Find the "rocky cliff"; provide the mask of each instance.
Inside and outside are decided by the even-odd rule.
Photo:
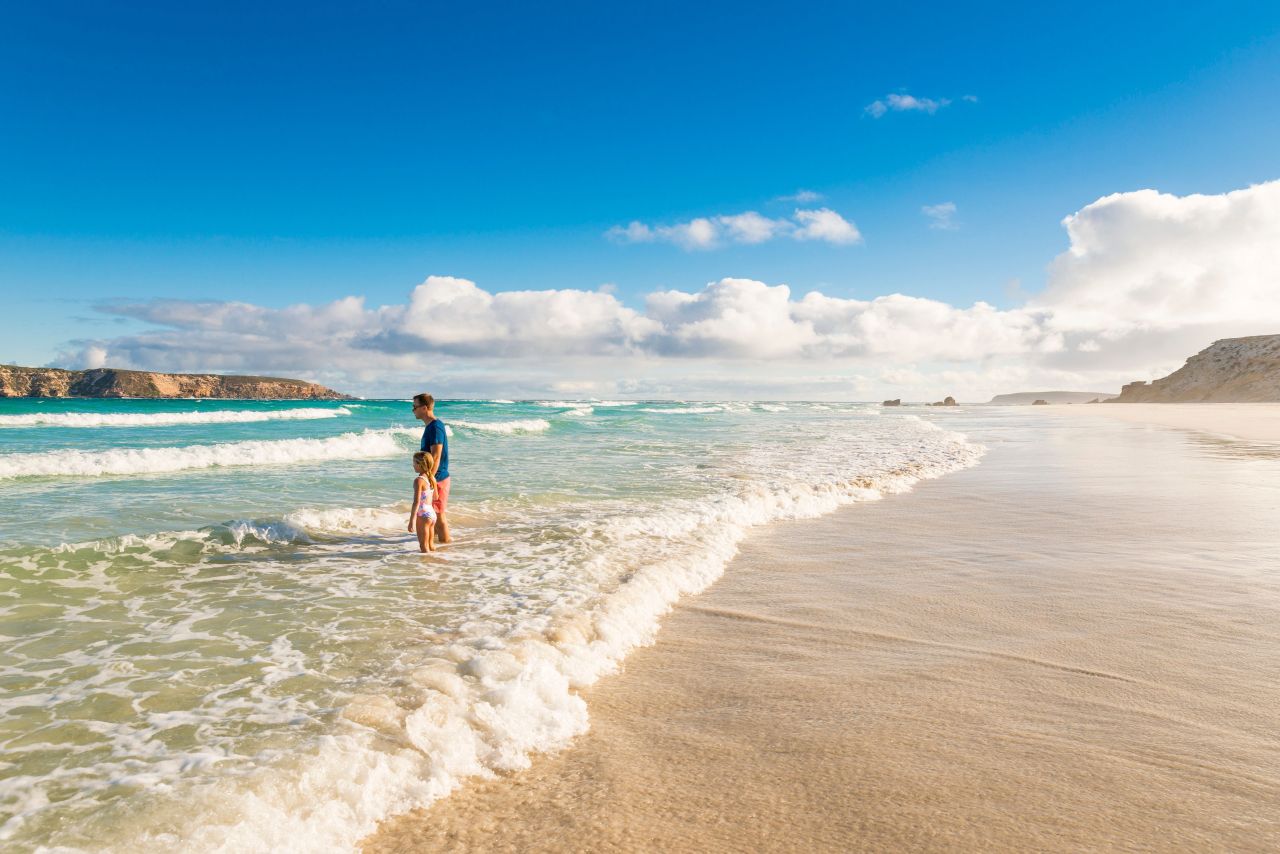
[[[1126,384],[1119,395],[1104,402],[1280,402],[1280,334],[1218,340],[1188,360],[1184,366],[1168,376],[1148,383],[1142,381]]]
[[[350,399],[346,395],[316,384],[298,380],[268,377],[196,374],[170,374],[105,368],[82,371],[0,365],[0,397],[175,398],[302,399]]]

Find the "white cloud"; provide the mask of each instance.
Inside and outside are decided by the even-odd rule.
[[[1048,287],[1021,308],[1001,309],[981,301],[966,307],[897,293],[859,300],[813,292],[796,294],[786,285],[729,277],[691,291],[665,290],[648,294],[642,309],[629,308],[610,292],[567,289],[492,293],[465,279],[431,276],[402,304],[371,307],[355,295],[326,304],[270,308],[252,304],[167,300],[102,305],[101,311],[144,321],[155,328],[126,337],[74,342],[63,364],[163,369],[286,373],[353,389],[391,391],[399,376],[436,377],[455,394],[528,394],[556,388],[609,388],[653,395],[712,394],[717,376],[726,390],[806,390],[827,397],[846,379],[861,397],[937,398],[947,392],[968,400],[991,393],[1052,387],[1116,391],[1122,382],[1162,375],[1218,337],[1280,332],[1280,181],[1221,195],[1180,197],[1147,190],[1106,196],[1064,219],[1070,246],[1049,265]],[[714,223],[717,239],[749,240],[775,234],[773,220],[761,217]],[[805,229],[825,230],[823,239],[837,239],[841,220],[823,219],[820,210],[792,220],[794,239]],[[815,368],[839,381],[815,386]]]
[[[933,229],[946,230],[956,230],[958,226],[953,219],[958,207],[952,202],[944,202],[939,204],[922,206],[921,210],[923,214],[931,220],[929,227]]]
[[[718,244],[719,230],[716,223],[706,218],[697,218],[689,222],[667,227],[661,227],[655,230],[659,238],[669,240],[687,249],[698,249],[711,248]]]
[[[728,239],[735,243],[754,244],[768,241],[792,228],[792,224],[784,219],[770,219],[752,211],[741,214],[717,217],[717,220],[723,228]]]
[[[856,244],[862,242],[862,236],[854,223],[846,220],[833,210],[826,208],[814,210],[797,210],[794,215],[796,222],[801,225],[791,235],[798,240],[819,240],[835,244]]]
[[[606,236],[619,242],[638,243],[651,242],[657,239],[657,236],[650,227],[640,221],[633,221],[626,226],[614,226],[606,232]]]
[[[1051,263],[1048,288],[1030,302],[1052,312],[1054,328],[1070,333],[1085,332],[1114,340],[1136,332],[1167,331],[1197,325],[1229,326],[1271,332],[1280,331],[1280,180],[1224,194],[1176,196],[1149,190],[1114,194],[1100,199],[1064,219],[1071,246]]]
[[[906,93],[891,93],[868,104],[864,109],[864,113],[878,119],[890,112],[919,112],[931,115],[952,104],[952,100],[948,98],[918,98]],[[971,95],[964,95],[960,100],[967,103],[977,103],[978,97]]]
[[[773,201],[784,202],[789,202],[799,204],[812,204],[822,200],[824,198],[823,194],[813,191],[805,189],[799,189],[794,194],[776,197]]]
[[[646,302],[647,314],[661,325],[662,332],[654,342],[655,349],[660,353],[698,356],[772,358],[797,356],[817,344],[817,335],[810,324],[796,321],[791,312],[790,289],[784,285],[771,287],[761,282],[744,279],[722,279],[693,294],[676,291],[661,292],[650,295]]]
[[[254,366],[301,369],[316,363],[357,371],[380,364],[405,365],[424,355],[500,359],[539,357],[659,357],[739,359],[806,359],[880,356],[957,360],[1059,348],[1057,337],[1032,313],[1019,310],[1002,312],[983,302],[961,309],[939,301],[894,294],[867,301],[829,297],[815,291],[795,300],[788,286],[727,277],[694,292],[671,290],[649,294],[643,313],[627,307],[607,292],[574,290],[487,292],[467,279],[431,276],[411,292],[407,304],[367,308],[361,298],[349,297],[330,304],[272,309],[250,304],[166,301],[102,306],[104,311],[150,322],[162,328],[105,342],[88,342],[81,358],[110,361],[114,366],[162,369],[174,366],[231,370]]]
[[[918,111],[933,114],[940,108],[947,106],[951,103],[949,99],[940,99],[936,100],[927,98],[919,99],[907,94],[891,94],[885,97],[889,107],[892,111]]]
[[[697,218],[685,223],[653,226],[637,221],[625,226],[614,226],[606,232],[606,237],[621,243],[670,242],[689,250],[715,249],[728,244],[758,244],[782,237],[803,241],[818,240],[838,245],[861,243],[862,237],[855,224],[829,208],[812,209],[797,209],[790,218],[768,218],[752,210],[739,214]]]
[[[672,242],[687,249],[708,249],[718,245],[720,234],[720,227],[717,222],[706,218],[697,218],[688,222],[674,225],[653,227],[638,221],[631,222],[626,227],[615,226],[606,231],[606,237],[620,243]]]
[[[106,367],[106,360],[109,352],[103,347],[90,345],[84,349],[81,365],[84,369],[94,369]]]

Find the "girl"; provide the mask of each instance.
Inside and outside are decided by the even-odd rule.
[[[436,512],[432,505],[435,497],[436,489],[436,482],[429,472],[433,459],[429,452],[419,452],[413,454],[413,466],[418,475],[414,481],[414,490],[407,530],[412,533],[416,531],[420,552],[435,551],[434,532],[436,520]]]

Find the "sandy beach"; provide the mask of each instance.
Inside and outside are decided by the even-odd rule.
[[[703,595],[684,599],[666,619],[656,645],[633,652],[619,673],[587,691],[592,727],[565,752],[537,757],[528,771],[470,783],[433,807],[391,819],[363,844],[366,852],[450,851],[1023,850],[1275,850],[1280,844],[1280,691],[1274,660],[1280,637],[1280,582],[1273,549],[1279,515],[1274,488],[1280,448],[1212,439],[1184,428],[1258,441],[1275,433],[1277,408],[1174,407],[1041,407],[974,438],[990,447],[983,464],[879,502],[753,532],[721,580]],[[1043,418],[1064,411],[1095,418]],[[1184,429],[1148,429],[1131,419]]]
[[[1037,413],[1077,416],[1102,416],[1131,423],[1178,428],[1251,441],[1280,442],[1280,403],[1127,403],[1122,404],[1074,405],[1055,405],[1035,407]]]

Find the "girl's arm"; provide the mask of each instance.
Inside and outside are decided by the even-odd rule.
[[[422,483],[419,478],[415,478],[414,483],[414,491],[409,513],[409,518],[408,525],[411,532],[414,530],[414,522],[422,491]]]

